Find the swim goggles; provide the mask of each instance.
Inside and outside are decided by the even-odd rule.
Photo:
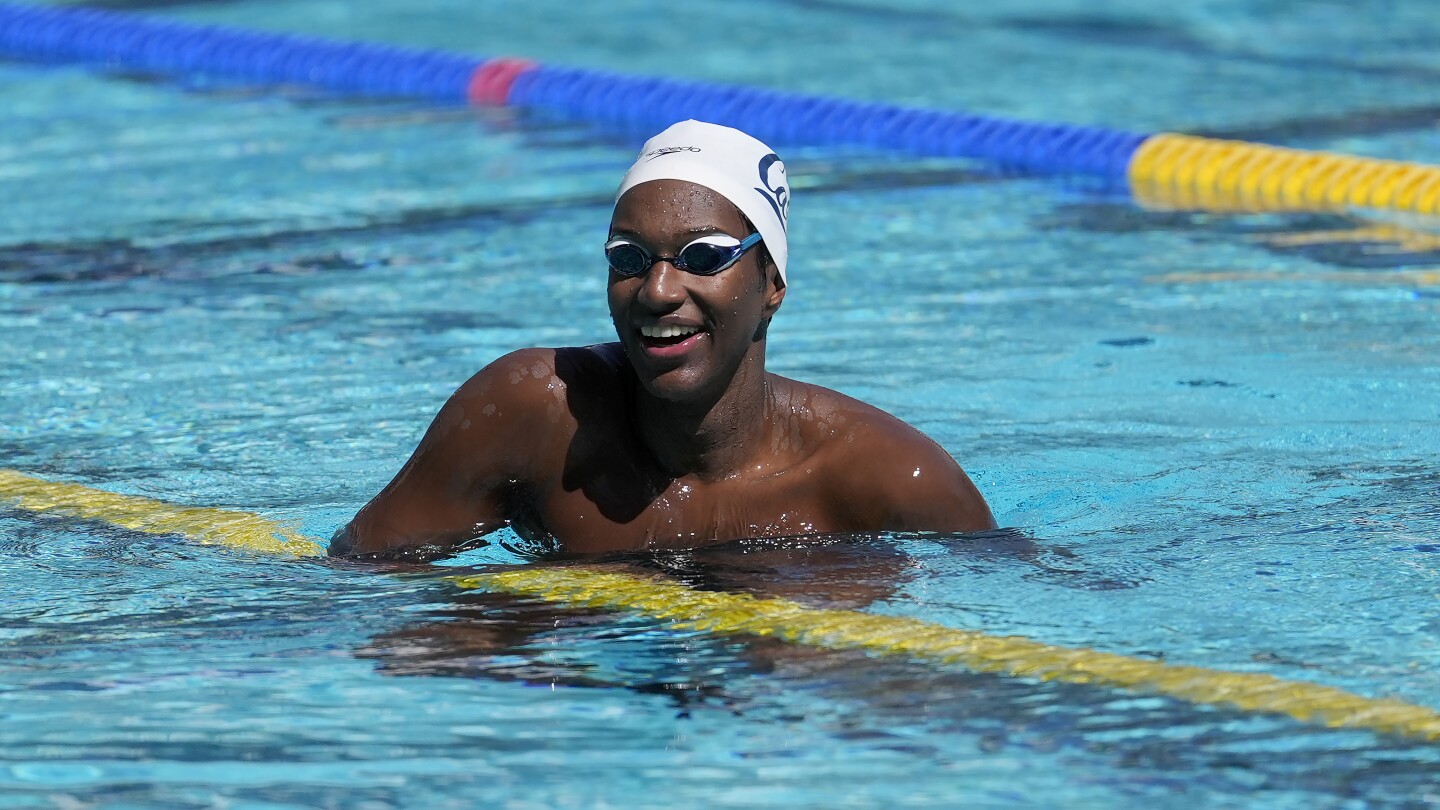
[[[665,261],[684,271],[699,275],[714,275],[733,265],[750,249],[762,240],[761,234],[756,232],[742,240],[723,234],[703,236],[684,246],[675,257],[655,256],[639,245],[622,237],[612,238],[605,246],[606,257],[612,270],[619,276],[629,278],[645,274],[656,262]]]

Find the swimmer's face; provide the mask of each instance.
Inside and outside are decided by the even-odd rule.
[[[620,340],[642,384],[651,393],[663,399],[682,401],[718,396],[764,337],[764,326],[783,301],[784,291],[774,265],[760,266],[760,251],[752,248],[732,266],[710,277],[684,272],[668,261],[657,261],[647,272],[629,279],[610,272],[608,290],[609,309]],[[736,207],[724,197],[703,186],[679,180],[655,180],[635,186],[620,197],[612,217],[610,237],[624,236],[655,256],[675,257],[686,245],[702,236],[724,234],[741,240],[754,231]]]

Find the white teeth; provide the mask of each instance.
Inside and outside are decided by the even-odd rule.
[[[690,326],[658,325],[647,325],[640,328],[642,335],[651,338],[671,338],[691,335],[699,331],[698,327]]]

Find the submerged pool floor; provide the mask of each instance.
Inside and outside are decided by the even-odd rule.
[[[969,537],[896,537],[794,547],[755,545],[626,561],[700,587],[767,594],[1213,669],[1267,673],[1440,708],[1435,611],[1440,545],[1440,243],[1431,224],[1352,214],[1249,215],[1151,211],[1079,182],[1004,174],[977,163],[799,145],[782,151],[794,179],[791,288],[770,336],[770,369],[867,399],[930,433],[968,469],[1002,521],[1040,544],[1035,556]],[[650,619],[457,591],[440,578],[467,567],[535,564],[501,543],[433,568],[299,563],[0,510],[0,807],[661,807],[899,806],[1420,807],[1440,801],[1436,746],[1118,692],[959,672],[675,629]],[[638,146],[633,135],[532,115],[171,83],[63,67],[0,63],[0,200],[0,467],[154,498],[261,512],[327,536],[395,473],[445,396],[483,364],[516,347],[608,340],[600,252],[615,184]],[[1436,23],[1423,2],[1298,9],[1265,2],[1211,2],[1159,13],[1141,4],[1010,3],[985,11],[913,2],[882,11],[857,3],[738,4],[702,9],[534,4],[521,16],[466,5],[243,0],[148,9],[177,17],[1122,128],[1217,132],[1290,145],[1439,163]],[[677,30],[746,31],[676,57]]]

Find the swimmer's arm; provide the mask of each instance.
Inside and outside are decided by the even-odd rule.
[[[449,549],[505,526],[504,499],[508,489],[522,484],[529,472],[523,460],[533,455],[538,440],[528,418],[534,412],[526,400],[529,386],[510,384],[508,377],[517,366],[532,367],[543,350],[524,350],[497,360],[461,387],[440,410],[416,450],[392,481],[331,539],[330,556],[387,556],[422,547],[431,552]]]
[[[459,429],[467,416],[461,393],[456,393],[437,415],[417,448],[393,480],[333,536],[329,548],[330,556],[390,556],[418,547],[433,547],[437,550],[448,549],[503,525],[501,513],[483,487],[476,488],[476,470],[471,469],[466,448],[471,444]]]

